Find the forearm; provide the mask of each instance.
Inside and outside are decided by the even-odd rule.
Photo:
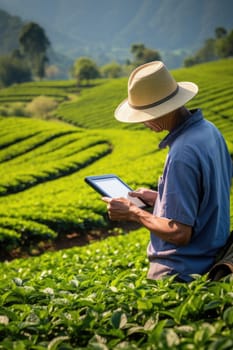
[[[178,222],[174,220],[163,218],[158,217],[146,211],[139,208],[130,201],[124,198],[112,199],[107,197],[103,197],[102,200],[106,202],[110,219],[118,221],[125,220],[138,222],[152,232],[157,236],[163,240],[174,244],[179,246],[188,244],[191,238],[192,231],[192,227]]]
[[[189,242],[191,235],[191,229],[189,226],[183,225],[171,219],[157,217],[139,208],[134,207],[131,212],[131,215],[130,219],[139,223],[145,227],[150,231],[163,240],[176,245],[185,245]]]

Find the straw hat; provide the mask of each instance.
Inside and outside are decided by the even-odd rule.
[[[163,62],[158,61],[154,61],[137,67],[131,74],[128,81],[128,99],[124,100],[117,108],[115,111],[115,118],[122,122],[137,123],[159,118],[166,114],[171,112],[182,106],[194,97],[198,91],[198,86],[191,82],[176,82],[167,69]]]

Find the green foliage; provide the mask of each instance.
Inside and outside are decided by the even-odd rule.
[[[156,60],[161,60],[161,56],[159,52],[156,50],[150,49],[146,47],[144,46],[146,45],[139,43],[141,44],[132,44],[131,47],[131,52],[133,55],[134,59],[133,64],[136,66],[150,62]]]
[[[233,53],[233,30],[231,30],[227,35],[219,37],[216,41],[216,52],[218,56],[218,57],[223,58],[228,57],[232,57]]]
[[[162,170],[164,155],[161,151],[161,156],[156,152],[158,139],[151,133],[147,131],[135,133],[133,139],[130,131],[123,133],[118,130],[96,130],[90,131],[55,122],[45,122],[21,118],[0,119],[1,130],[0,137],[0,196],[0,216],[37,222],[62,235],[75,231],[83,231],[106,226],[106,209],[98,194],[88,187],[84,181],[84,177],[91,173],[115,172],[125,178],[132,187],[145,186],[156,186],[155,182]],[[46,238],[42,232],[40,236]],[[130,154],[128,148],[132,149]],[[31,238],[33,242],[33,231]]]
[[[146,279],[147,268],[146,249],[149,239],[149,231],[142,229],[127,234],[121,229],[121,234],[81,248],[75,247],[65,251],[47,253],[39,257],[0,263],[0,350],[20,349],[27,350],[57,349],[117,350],[124,349],[137,350],[178,349],[182,350],[195,349],[231,349],[233,345],[232,329],[233,321],[233,309],[232,294],[233,280],[231,276],[219,282],[210,282],[203,276],[194,276],[194,281],[188,284],[176,283],[173,277],[158,281],[150,281]],[[74,232],[83,235],[96,229],[109,229],[105,205],[98,194],[85,184],[84,177],[91,174],[116,173],[134,188],[145,186],[156,188],[157,180],[161,174],[167,150],[158,151],[158,143],[164,135],[152,133],[148,130],[137,130],[130,126],[128,130],[122,130],[122,124],[114,122],[113,109],[126,95],[127,79],[104,80],[97,86],[86,90],[72,102],[64,102],[57,111],[63,111],[63,119],[74,116],[74,121],[87,128],[80,128],[57,121],[45,121],[37,119],[10,117],[0,117],[0,247],[2,252],[24,246],[30,248],[33,242],[50,241]],[[177,80],[192,80],[198,83],[201,93],[188,104],[190,108],[201,107],[209,120],[215,123],[226,137],[231,154],[233,154],[232,121],[232,59],[172,72]],[[31,99],[37,95],[57,96],[63,100],[75,91],[74,82],[43,82],[24,84],[0,91],[0,98]],[[231,196],[231,220],[233,217],[233,190]]]
[[[10,85],[14,83],[20,83],[31,80],[31,73],[29,69],[26,66],[24,62],[16,58],[14,58],[10,56],[1,56],[0,59],[0,87],[5,87]]]
[[[129,124],[123,124],[116,121],[113,115],[114,110],[121,100],[125,99],[127,94],[127,78],[120,78],[118,79],[102,81],[98,84],[90,89],[83,89],[77,99],[60,105],[55,113],[59,117],[69,122],[72,122],[82,127],[94,129],[95,128],[120,128],[124,127],[128,128]]]
[[[105,65],[101,67],[101,75],[105,78],[118,78],[123,75],[121,74],[123,73],[122,66],[116,62],[112,62],[110,63]]]
[[[34,75],[40,78],[43,78],[45,74],[45,64],[48,60],[46,53],[47,50],[50,45],[50,43],[43,28],[36,23],[32,22],[25,24],[22,28],[19,36],[19,40],[20,48],[24,56],[27,60],[32,72],[34,73]]]
[[[27,105],[26,110],[27,113],[32,116],[39,116],[44,118],[49,116],[52,111],[56,108],[58,104],[55,100],[50,97],[46,96],[39,96],[37,97],[36,97]]]
[[[92,59],[86,57],[82,57],[77,60],[76,61],[74,65],[73,72],[74,77],[77,79],[78,84],[80,84],[84,81],[88,82],[87,83],[87,85],[90,81],[91,80],[100,77],[100,73],[96,64]]]
[[[1,244],[10,245],[13,247],[13,245],[18,246],[20,240],[20,245],[26,245],[30,243],[37,238],[41,239],[42,238],[46,239],[53,238],[53,239],[57,237],[57,233],[50,229],[45,225],[28,220],[23,220],[18,218],[0,217],[0,240]]]
[[[192,81],[198,83],[200,93],[186,106],[192,108],[202,108],[204,115],[216,124],[227,138],[231,131],[227,126],[232,118],[232,73],[233,59],[214,61],[210,64],[204,64],[198,65],[188,68],[179,69],[172,72],[178,81]],[[120,78],[112,80],[104,80],[94,87],[90,89],[83,89],[77,99],[60,105],[55,113],[59,117],[67,121],[86,128],[126,128],[131,130],[137,128],[142,128],[141,124],[136,124],[132,125],[127,123],[120,123],[115,120],[114,115],[114,111],[118,104],[127,97],[127,78]]]
[[[210,38],[206,40],[203,46],[198,50],[194,56],[188,57],[184,60],[184,66],[189,67],[198,63],[207,62],[222,58],[232,57],[233,51],[233,30],[227,33],[226,29],[222,27],[215,28],[215,38]]]
[[[24,84],[1,90],[0,98],[8,99],[11,97],[17,99],[26,98],[31,99],[36,95],[47,95],[62,101],[70,95],[74,100],[62,102],[55,113],[66,120],[71,120],[85,128],[81,129],[64,123],[22,118],[0,118],[0,217],[27,221],[41,224],[61,236],[74,232],[79,232],[84,235],[89,230],[106,227],[108,220],[106,216],[106,208],[99,195],[87,186],[83,180],[86,175],[100,173],[115,173],[122,177],[134,188],[145,186],[156,188],[157,180],[162,172],[166,151],[158,151],[158,143],[165,134],[155,134],[139,125],[133,126],[115,121],[113,114],[114,109],[126,96],[127,79],[99,80],[96,86],[88,89],[82,89],[81,94],[76,97],[73,93],[77,91],[74,81],[66,82],[45,82]],[[232,123],[233,106],[232,101],[232,59],[187,68],[172,72],[178,81],[193,80],[199,85],[200,93],[188,104],[190,108],[202,107],[205,116],[221,130],[226,139],[231,153],[233,154]],[[13,245],[20,245],[21,230],[14,231],[14,224],[10,227],[0,226],[2,231]],[[41,237],[45,237],[44,232],[41,227]],[[31,231],[31,242],[35,238]]]
[[[208,282],[205,277],[196,276],[194,281],[188,284],[176,283],[171,277],[160,281],[150,281],[146,279],[148,262],[145,258],[145,252],[148,240],[148,232],[143,229],[130,234],[110,238],[83,248],[74,248],[69,250],[44,254],[43,256],[0,264],[1,281],[0,286],[0,348],[5,350],[12,349],[101,349],[105,350],[116,349],[154,350],[163,349],[230,349],[233,344],[232,330],[233,314],[232,294],[233,280],[229,278],[219,282]]]
[[[58,103],[68,100],[68,99],[73,100],[79,92],[79,90],[74,80],[68,81],[45,81],[21,84],[19,85],[16,84],[4,89],[0,89],[0,115],[7,116],[26,116],[27,114],[25,110],[26,104],[36,98],[43,95],[49,98]]]

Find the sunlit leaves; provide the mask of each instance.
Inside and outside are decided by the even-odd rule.
[[[13,349],[16,345],[25,349],[91,349],[142,349],[146,350],[169,349],[219,349],[229,349],[232,344],[233,304],[232,292],[233,280],[231,276],[220,282],[208,282],[205,277],[196,276],[193,282],[186,284],[175,282],[173,277],[158,281],[150,281],[146,279],[148,263],[145,254],[149,236],[147,231],[143,229],[125,235],[109,238],[82,248],[73,248],[69,250],[45,254],[39,257],[25,260],[16,260],[10,263],[1,263],[0,268],[1,277],[0,286],[0,349]]]

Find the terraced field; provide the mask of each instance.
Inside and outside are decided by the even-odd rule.
[[[122,132],[118,130],[86,130],[56,122],[51,122],[21,118],[1,118],[0,123],[1,128],[0,161],[0,216],[0,230],[2,244],[12,246],[22,245],[22,240],[27,244],[36,237],[52,238],[60,234],[66,234],[78,231],[83,231],[106,225],[105,214],[105,206],[96,193],[89,188],[83,180],[86,175],[97,173],[111,172],[116,173],[123,177],[134,187],[141,185],[151,185],[156,186],[157,179],[162,170],[163,152],[157,153],[157,145],[158,141],[152,133],[135,131],[134,135],[129,131]],[[127,152],[130,147],[131,152]]]
[[[233,103],[232,99],[233,87],[232,81],[233,79],[233,58],[227,60],[219,61],[209,64],[205,64],[197,65],[191,68],[184,68],[171,72],[177,81],[192,81],[198,84],[199,88],[199,94],[191,101],[186,105],[191,108],[202,108],[204,114],[206,118],[214,122],[224,133],[229,131],[228,124],[232,125]],[[60,105],[56,113],[56,115],[68,121],[71,121],[82,127],[91,128],[127,128],[131,129],[135,126],[116,122],[113,117],[113,111],[121,101],[127,97],[127,78],[110,80],[89,90],[83,90],[78,97],[76,101],[66,102]],[[139,124],[137,127],[141,127]]]
[[[70,95],[75,94],[80,91],[79,90],[76,85],[75,81],[48,81],[44,82],[35,82],[25,83],[19,84],[21,85],[16,84],[10,87],[0,90],[0,103],[2,104],[14,102],[26,102],[31,101],[35,97],[42,95],[49,96],[55,98],[59,102],[61,102],[68,99]]]

